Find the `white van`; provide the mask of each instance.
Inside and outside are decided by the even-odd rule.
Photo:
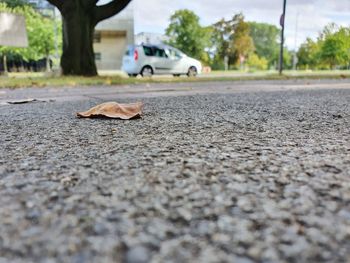
[[[139,73],[143,76],[151,76],[154,74],[171,74],[175,76],[186,75],[193,77],[200,73],[201,75],[202,67],[201,62],[193,58],[189,57],[177,49],[166,45],[136,45],[128,46],[125,54],[123,58],[122,69],[124,71],[130,76],[137,76]]]

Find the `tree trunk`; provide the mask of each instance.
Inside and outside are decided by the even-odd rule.
[[[95,61],[93,47],[93,34],[96,23],[94,19],[92,10],[86,7],[82,1],[78,0],[66,1],[61,11],[63,22],[63,53],[61,59],[62,75],[74,75],[93,76],[97,75],[97,71]]]
[[[108,3],[100,6],[96,5],[99,0],[46,0],[49,2],[60,10],[63,20],[63,53],[61,59],[61,66],[63,75],[72,75],[95,76],[97,73],[93,48],[93,35],[95,26],[102,20],[110,18],[124,9],[132,0],[112,0]]]
[[[8,70],[7,61],[7,57],[5,53],[3,56],[3,62],[4,70],[3,75],[6,76],[8,75]]]
[[[50,61],[50,57],[48,52],[46,55],[46,72],[51,72]]]

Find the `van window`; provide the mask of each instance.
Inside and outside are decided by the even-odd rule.
[[[165,49],[155,48],[155,56],[160,57],[166,58],[167,56],[164,50]]]
[[[143,49],[146,56],[154,56],[154,53],[152,48],[147,46],[143,46]]]
[[[181,53],[178,51],[174,49],[169,48],[168,50],[168,54],[170,58],[175,59],[181,59],[182,57]]]

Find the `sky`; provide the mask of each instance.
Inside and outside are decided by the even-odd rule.
[[[223,18],[229,18],[242,11],[247,21],[265,22],[279,26],[279,19],[282,12],[283,0],[221,0],[217,1],[209,0],[174,0],[170,1],[162,0],[134,0],[131,7],[134,9],[135,23],[135,33],[145,32],[164,33],[169,21],[170,16],[177,10],[186,8],[195,12],[201,18],[200,23],[204,26],[210,25]],[[287,0],[286,29],[286,45],[292,50],[300,45],[308,37],[315,39],[324,26],[332,22],[345,26],[350,26],[350,0]]]

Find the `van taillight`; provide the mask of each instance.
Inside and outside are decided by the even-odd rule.
[[[134,60],[137,61],[138,59],[138,52],[136,49],[134,52]]]

